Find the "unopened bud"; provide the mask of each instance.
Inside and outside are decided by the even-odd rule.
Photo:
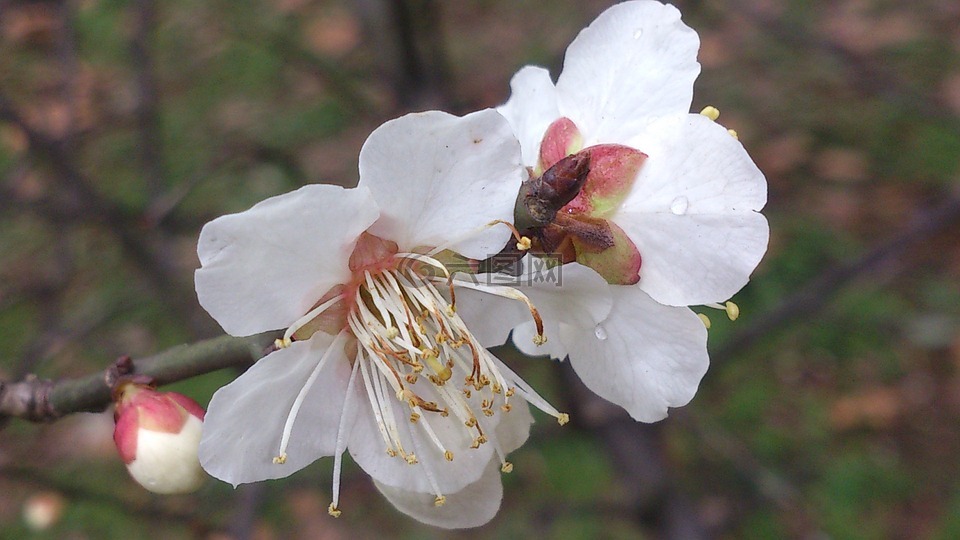
[[[204,410],[193,400],[181,394],[170,392],[158,392],[148,385],[126,381],[118,384],[114,391],[116,407],[114,439],[120,455],[132,477],[147,490],[161,494],[189,493],[198,489],[207,477],[199,463],[198,452]]]
[[[524,183],[519,194],[516,212],[517,229],[524,230],[531,227],[540,227],[552,223],[558,211],[578,195],[590,171],[590,153],[582,152],[561,159],[539,177]]]

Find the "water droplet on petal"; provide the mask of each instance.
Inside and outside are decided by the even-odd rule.
[[[689,201],[686,197],[682,196],[678,196],[671,202],[670,209],[673,214],[678,215],[684,215],[687,211],[689,205]]]
[[[602,340],[606,340],[607,338],[607,334],[606,330],[602,326],[598,324],[595,328],[594,332],[597,339]]]
[[[633,38],[636,40],[640,39],[643,33],[643,29],[639,28],[635,30],[633,34]]]

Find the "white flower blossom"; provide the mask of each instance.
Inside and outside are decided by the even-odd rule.
[[[685,306],[724,302],[744,286],[766,250],[769,233],[767,221],[759,212],[766,200],[766,181],[735,136],[715,122],[714,108],[704,114],[690,114],[694,82],[701,69],[696,59],[700,40],[694,31],[681,22],[677,8],[648,0],[619,3],[603,13],[576,37],[566,52],[563,70],[554,86],[546,69],[526,66],[511,79],[512,97],[499,110],[510,122],[520,140],[525,164],[543,170],[565,155],[589,147],[628,147],[632,167],[640,172],[620,179],[598,195],[609,206],[599,207],[591,199],[589,178],[581,196],[560,213],[601,219],[620,229],[638,253],[639,276],[608,281],[634,284],[662,305]]]
[[[744,286],[766,249],[769,234],[767,222],[759,212],[766,200],[766,181],[735,137],[707,114],[690,114],[693,83],[701,68],[696,60],[699,44],[698,34],[681,22],[677,8],[652,1],[628,1],[611,7],[580,33],[567,50],[563,70],[555,85],[544,68],[523,67],[511,80],[512,96],[499,110],[507,118],[521,142],[524,163],[538,176],[569,154],[589,154],[591,170],[577,197],[561,209],[551,224],[538,232],[541,251],[558,251],[565,262],[563,272],[584,264],[601,274],[610,285],[574,291],[536,278],[543,265],[527,256],[524,279],[533,285],[524,290],[542,313],[552,341],[538,351],[528,345],[532,328],[515,308],[493,298],[470,298],[471,317],[481,319],[495,315],[501,326],[484,330],[491,342],[506,340],[511,329],[516,346],[528,353],[568,359],[583,382],[600,396],[623,407],[637,420],[651,422],[665,418],[669,408],[685,405],[694,395],[709,363],[704,322],[686,306],[702,304],[725,309],[735,319],[735,304],[719,305]]]
[[[213,396],[208,408],[200,449],[201,464],[211,475],[234,484],[284,477],[325,456],[334,456],[334,485],[330,513],[338,516],[341,461],[344,450],[374,479],[379,489],[397,508],[426,523],[451,528],[478,526],[494,517],[502,495],[499,474],[512,468],[505,455],[525,442],[532,421],[527,401],[565,423],[566,415],[555,410],[483,347],[490,345],[472,332],[485,333],[483,319],[466,322],[459,314],[461,288],[509,298],[540,326],[539,315],[524,295],[509,287],[487,287],[453,274],[457,266],[499,251],[512,233],[500,222],[511,222],[517,192],[526,175],[517,141],[504,118],[491,109],[460,118],[439,112],[417,113],[386,123],[371,134],[359,154],[360,180],[356,189],[314,184],[261,202],[245,212],[224,216],[205,225],[197,247],[202,267],[195,275],[200,304],[231,334],[241,336],[285,327],[277,349]],[[540,343],[544,332],[534,330]]]

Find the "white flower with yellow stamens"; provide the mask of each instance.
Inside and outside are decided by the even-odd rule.
[[[375,480],[380,491],[400,509],[422,521],[444,527],[471,527],[487,522],[497,512],[501,495],[499,472],[511,470],[505,455],[525,442],[531,422],[528,401],[564,423],[567,416],[554,409],[488,351],[470,329],[484,321],[466,321],[458,313],[461,303],[454,291],[461,286],[513,299],[535,323],[538,343],[544,340],[540,317],[524,295],[509,287],[489,287],[457,276],[452,262],[487,258],[508,240],[517,191],[526,176],[517,142],[504,118],[491,109],[460,118],[439,112],[414,114],[386,123],[371,134],[360,153],[360,183],[354,190],[316,184],[261,202],[245,212],[224,216],[205,225],[197,247],[202,267],[195,275],[199,301],[229,334],[241,336],[285,327],[277,349],[215,394],[208,407],[200,449],[201,464],[211,475],[234,484],[284,477],[325,456],[334,456],[333,516],[338,514],[341,458],[345,450]]]
[[[648,0],[622,2],[608,9],[579,34],[567,50],[563,69],[555,85],[546,69],[524,66],[511,80],[512,96],[499,110],[507,118],[521,142],[524,163],[538,176],[571,154],[590,167],[580,190],[547,224],[535,227],[532,253],[548,253],[566,263],[577,262],[591,267],[609,283],[594,294],[570,295],[534,278],[539,262],[528,256],[524,263],[533,286],[522,289],[541,311],[551,341],[541,349],[529,346],[534,329],[514,307],[495,298],[464,298],[474,318],[494,320],[500,328],[484,327],[484,338],[493,343],[506,340],[512,330],[515,344],[527,353],[566,358],[589,389],[628,411],[636,420],[651,422],[665,418],[669,409],[689,403],[708,367],[706,317],[700,319],[687,305],[701,305],[724,309],[733,320],[740,312],[728,299],[744,286],[767,248],[769,225],[760,212],[766,201],[766,181],[735,136],[716,122],[719,111],[711,107],[698,114],[690,114],[694,81],[701,70],[696,60],[700,38],[682,22],[677,8]],[[592,311],[608,313],[598,323],[595,317],[581,316]]]
[[[546,69],[530,66],[522,68],[511,80],[512,96],[499,110],[509,120],[521,143],[524,163],[540,172],[570,153],[585,152],[591,154],[591,173],[578,197],[561,209],[553,238],[566,240],[572,257],[602,273],[612,284],[633,285],[661,304],[673,306],[710,305],[718,308],[744,286],[768,247],[769,226],[760,211],[766,202],[766,180],[734,135],[716,122],[719,113],[713,106],[691,115],[693,84],[700,71],[698,34],[683,23],[676,7],[649,0],[623,2],[608,9],[578,35],[566,51],[563,69],[555,85]],[[609,229],[610,249],[579,234],[576,226],[588,223],[591,234],[601,225]]]

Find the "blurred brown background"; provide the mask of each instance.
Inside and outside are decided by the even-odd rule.
[[[530,442],[514,454],[501,514],[483,529],[452,534],[424,527],[392,510],[355,466],[346,469],[341,519],[328,518],[331,460],[323,460],[289,479],[233,489],[213,482],[195,496],[152,497],[129,480],[112,447],[110,415],[78,414],[49,426],[12,421],[0,433],[0,538],[514,538],[960,538],[960,310],[960,4],[954,0],[690,0],[675,3],[702,40],[700,75],[693,107],[718,106],[721,123],[735,130],[769,180],[770,252],[737,300],[744,313],[735,324],[713,316],[711,366],[693,403],[655,426],[638,425],[582,390],[566,371],[545,360],[511,357],[512,364],[574,419],[563,429],[539,416]],[[525,63],[545,65],[558,75],[564,48],[611,1],[440,0],[100,0],[0,1],[0,379],[77,376],[99,370],[121,354],[144,355],[220,332],[197,304],[192,286],[196,236],[205,221],[309,182],[356,183],[356,156],[366,135],[381,122],[409,111],[438,108],[460,113],[501,103],[508,97],[510,75]],[[220,372],[173,386],[202,402],[236,373]]]

